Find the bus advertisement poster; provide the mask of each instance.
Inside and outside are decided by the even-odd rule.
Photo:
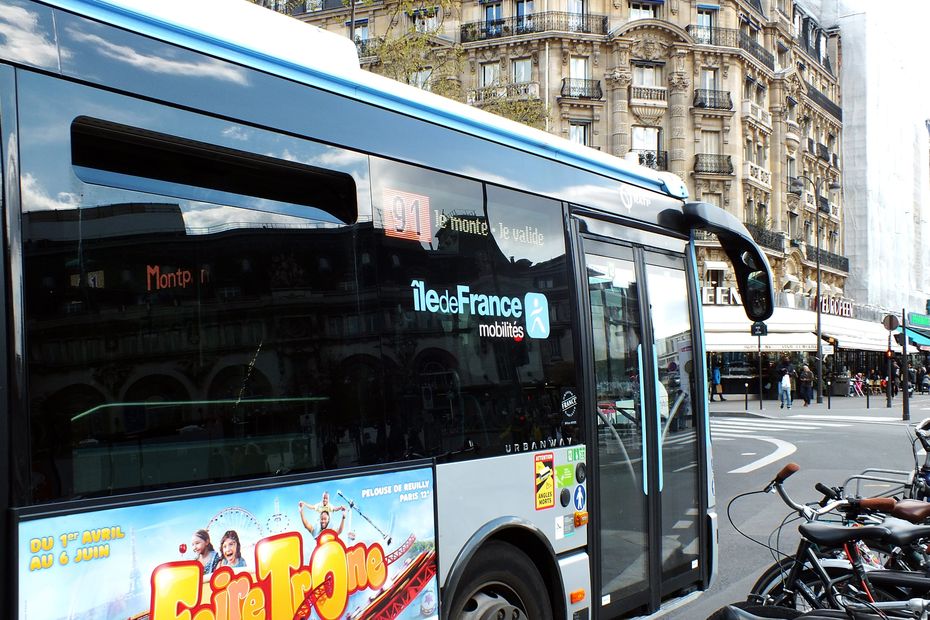
[[[21,521],[18,526],[18,620],[231,620],[235,618],[282,620],[381,618],[385,619],[438,618],[437,595],[438,589],[432,468],[418,469],[128,506]]]

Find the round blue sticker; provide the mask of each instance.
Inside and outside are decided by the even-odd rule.
[[[576,510],[580,511],[584,509],[586,502],[586,493],[585,488],[581,485],[577,485],[573,494],[574,506]]]

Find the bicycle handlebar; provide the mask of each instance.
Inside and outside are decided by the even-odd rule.
[[[872,511],[889,512],[894,509],[896,502],[894,498],[881,497],[871,498],[842,498],[838,492],[821,483],[816,483],[815,488],[825,496],[818,509],[795,502],[785,491],[783,484],[786,479],[801,469],[795,462],[790,462],[784,466],[766,488],[766,492],[776,490],[784,502],[807,520],[812,520],[817,517],[840,508],[847,512],[864,511]]]

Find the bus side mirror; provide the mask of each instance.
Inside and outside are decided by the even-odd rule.
[[[753,321],[762,321],[768,319],[774,311],[774,290],[772,274],[767,259],[746,228],[735,217],[718,207],[705,203],[696,202],[684,204],[683,211],[685,219],[692,230],[706,230],[715,234],[732,265],[747,317]]]

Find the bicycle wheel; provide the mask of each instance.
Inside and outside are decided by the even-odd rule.
[[[795,561],[792,556],[780,560],[766,569],[753,586],[746,600],[760,605],[784,607],[804,612],[816,609],[833,607],[827,594],[826,586],[817,574],[810,568],[802,569],[798,577],[799,583],[787,588],[785,582]],[[834,578],[841,575],[829,575]]]

